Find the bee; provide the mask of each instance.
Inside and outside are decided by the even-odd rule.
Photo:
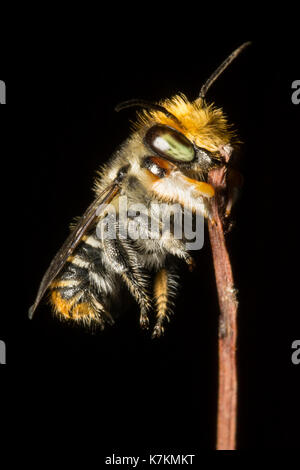
[[[193,259],[186,246],[185,239],[176,239],[171,227],[166,236],[160,232],[159,238],[148,236],[137,238],[124,231],[130,224],[136,228],[134,219],[126,212],[124,218],[119,217],[119,200],[125,196],[130,203],[149,208],[151,203],[163,204],[165,215],[172,217],[171,211],[174,204],[211,220],[211,202],[216,190],[206,181],[210,170],[224,164],[224,152],[231,154],[238,145],[237,137],[222,110],[206,102],[206,94],[211,85],[225,69],[249,43],[244,43],[238,48],[219,66],[202,87],[199,96],[191,103],[182,93],[154,104],[140,100],[127,101],[117,106],[116,111],[134,106],[143,108],[138,113],[133,133],[120,147],[106,164],[99,170],[95,185],[95,198],[84,214],[73,227],[69,236],[52,261],[42,280],[34,303],[29,310],[29,318],[33,317],[34,312],[47,291],[54,311],[61,319],[71,320],[86,325],[97,325],[100,329],[115,322],[114,308],[120,298],[122,287],[126,287],[139,306],[141,327],[148,329],[150,324],[150,313],[155,309],[152,337],[161,337],[174,309],[176,292],[178,288],[178,259],[182,260],[192,269]],[[102,221],[112,214],[117,216],[114,220],[115,236],[105,236],[105,230],[99,228]],[[233,193],[227,197],[227,212],[229,213],[233,200]],[[149,235],[148,221],[144,219],[142,226],[144,232]]]

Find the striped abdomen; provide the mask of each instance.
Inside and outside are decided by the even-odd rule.
[[[73,254],[68,259],[63,269],[57,278],[50,284],[50,299],[56,313],[66,319],[70,319],[88,324],[95,322],[103,326],[106,322],[113,323],[113,320],[108,310],[111,297],[116,288],[116,281],[111,272],[109,274],[103,262],[103,251],[101,242],[94,233],[83,237],[80,244]]]

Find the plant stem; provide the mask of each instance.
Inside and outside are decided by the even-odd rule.
[[[223,225],[223,208],[222,193],[226,188],[226,173],[225,166],[211,171],[209,175],[209,182],[215,188],[216,194],[212,203],[212,212],[213,218],[208,224],[210,240],[212,251],[218,297],[220,310],[218,347],[219,353],[219,370],[217,426],[217,450],[234,450],[236,445],[237,401],[237,376],[236,353],[237,329],[237,310],[238,304],[236,298],[236,294],[229,255],[226,246]]]

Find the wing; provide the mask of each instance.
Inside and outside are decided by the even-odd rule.
[[[42,280],[34,303],[30,308],[28,314],[29,318],[31,319],[39,303],[43,297],[52,280],[57,276],[65,264],[68,258],[74,251],[80,242],[83,236],[87,230],[95,220],[103,211],[105,207],[117,194],[120,190],[119,180],[114,180],[108,187],[104,189],[94,202],[90,205],[84,214],[80,219],[61,248],[53,259],[48,269],[44,275]]]

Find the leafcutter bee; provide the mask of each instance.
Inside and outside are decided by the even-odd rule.
[[[141,107],[133,133],[101,169],[95,184],[96,197],[83,216],[73,227],[69,236],[51,263],[41,282],[35,301],[29,312],[30,319],[47,290],[55,313],[62,318],[89,325],[95,324],[102,328],[107,324],[113,324],[115,319],[113,313],[114,305],[120,294],[120,286],[126,287],[139,305],[141,327],[149,328],[149,313],[154,310],[152,336],[156,337],[162,334],[173,308],[178,282],[176,267],[179,257],[192,267],[193,261],[184,237],[174,237],[174,206],[186,209],[205,218],[211,218],[210,204],[215,190],[206,180],[210,170],[224,163],[222,155],[235,150],[238,141],[222,110],[206,102],[206,92],[219,75],[249,43],[244,43],[227,58],[201,88],[200,95],[191,103],[182,93],[156,104],[138,100],[127,101],[118,106],[117,110],[133,106]],[[163,206],[163,215],[173,221],[166,233],[162,228],[161,220],[155,212],[150,213],[158,225],[158,236],[150,232],[147,210],[153,202],[159,207]],[[137,221],[126,210],[120,218],[120,200],[126,196],[128,204],[142,206],[138,223],[144,236],[136,237],[131,234],[137,230]],[[232,195],[228,195],[228,212],[232,202]]]

